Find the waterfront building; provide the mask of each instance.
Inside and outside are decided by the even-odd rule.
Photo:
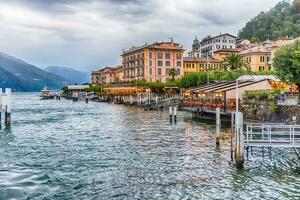
[[[207,58],[209,59],[204,58],[190,57],[185,57],[183,60],[183,75],[185,75],[189,73],[197,73],[202,72],[219,70],[220,69],[221,61],[213,58]]]
[[[107,66],[100,70],[94,71],[92,73],[92,84],[110,84],[116,82],[120,82],[124,81],[124,70],[123,66],[119,66],[115,68],[113,67],[109,67]]]
[[[254,47],[241,51],[240,54],[247,63],[249,63],[250,67],[250,70],[256,72],[256,71],[271,70],[271,50],[263,46],[257,46],[259,47]]]
[[[223,61],[229,54],[234,53],[238,53],[241,51],[238,49],[221,49],[214,52],[214,59],[221,61]]]
[[[85,92],[85,89],[89,88],[89,85],[69,85],[67,86],[68,92],[68,97],[78,96],[81,93]]]
[[[124,69],[123,65],[120,65],[116,67],[115,72],[115,78],[114,82],[123,82],[124,80]]]
[[[192,49],[189,53],[188,51],[188,57],[194,57],[198,58],[201,57],[201,46],[200,41],[196,38],[198,37],[196,37],[193,42]]]
[[[170,69],[175,68],[177,72],[177,76],[174,78],[180,78],[182,74],[183,60],[183,54],[184,50],[181,44],[176,43],[172,40],[169,42],[156,42],[152,44],[146,44],[142,46],[137,46],[123,51],[122,56],[123,63],[124,69],[124,80],[127,81],[140,80],[144,80],[148,82],[157,82],[155,81],[163,82],[168,82],[171,78],[169,74]]]
[[[246,39],[239,39],[237,40],[236,41],[236,48],[242,50],[248,49],[248,48],[252,47],[252,42],[251,44],[250,40]]]
[[[205,37],[200,43],[201,45],[201,57],[214,57],[214,52],[221,49],[235,49],[236,47],[236,37],[230,34],[226,33],[227,34],[221,34],[217,36],[212,37],[210,36]]]

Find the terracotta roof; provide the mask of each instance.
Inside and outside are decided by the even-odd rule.
[[[226,34],[221,34],[213,37],[209,37],[208,39],[208,37],[204,38],[201,42],[203,42],[216,38],[221,36],[228,35],[234,37],[235,38],[237,37],[233,35],[228,33],[224,33]]]
[[[156,42],[152,44],[147,44],[140,46],[136,46],[129,49],[125,51],[120,55],[122,55],[133,52],[141,50],[146,48],[159,49],[169,49],[180,50],[184,51],[183,46],[177,43],[173,42]]]
[[[190,62],[188,61],[193,62],[207,62],[207,59],[205,58],[191,57],[184,57],[183,60],[185,62]],[[220,62],[219,60],[212,58],[210,58],[209,57],[208,62]]]
[[[223,52],[238,52],[241,50],[235,49],[222,49],[214,51],[214,53]]]
[[[240,52],[241,55],[256,54],[271,54],[271,50],[268,49],[262,46],[260,46],[256,47],[258,46],[254,47],[244,50]]]

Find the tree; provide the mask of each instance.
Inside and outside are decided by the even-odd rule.
[[[292,82],[300,86],[300,40],[297,40],[294,44],[288,45],[280,48],[275,54],[274,63],[274,67],[279,78],[280,78],[284,81],[288,82]]]
[[[267,12],[262,12],[248,22],[245,26],[239,33],[239,38],[243,38],[248,39],[254,42],[264,41],[268,39],[275,39],[281,36],[285,36],[296,37],[300,36],[300,0],[295,0],[292,4],[286,1],[279,2],[274,8]]]
[[[240,70],[244,69],[249,70],[249,64],[246,62],[244,60],[239,54],[235,53],[230,53],[224,60],[222,63],[222,67],[221,68],[226,71],[229,70]]]
[[[171,68],[169,71],[169,76],[171,76],[171,80],[175,80],[175,76],[177,76],[177,70],[175,68]]]

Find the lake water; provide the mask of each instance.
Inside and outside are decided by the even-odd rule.
[[[215,127],[211,124],[202,123],[192,119],[189,113],[179,112],[177,125],[170,125],[167,111],[155,111],[145,112],[141,109],[133,107],[103,103],[91,103],[51,100],[43,101],[39,100],[38,94],[13,94],[13,103],[12,124],[9,129],[2,125],[0,132],[0,199],[40,199],[169,199],[300,199],[300,175],[296,172],[297,158],[293,150],[276,149],[272,153],[272,157],[262,157],[261,150],[254,150],[254,154],[246,161],[244,170],[237,170],[230,160],[230,152],[229,129],[222,129],[222,138],[220,148],[215,147]]]

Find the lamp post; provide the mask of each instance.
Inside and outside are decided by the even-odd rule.
[[[239,110],[239,104],[238,106],[239,102],[239,96],[238,85],[238,81],[240,80],[236,79],[236,114]]]

